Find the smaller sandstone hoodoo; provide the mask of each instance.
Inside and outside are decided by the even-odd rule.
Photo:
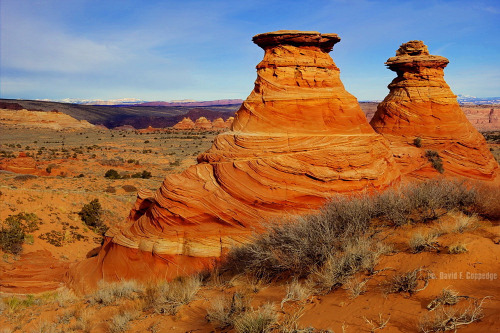
[[[207,130],[212,129],[212,123],[205,117],[201,117],[197,119],[194,126],[195,129]]]
[[[212,128],[218,130],[225,129],[227,128],[226,124],[223,119],[219,117],[220,118],[215,119],[212,123]]]
[[[229,117],[225,122],[225,123],[227,127],[227,128],[231,128],[232,125],[234,120],[234,117]]]
[[[195,125],[195,123],[188,117],[184,117],[183,120],[174,125],[173,128],[179,130],[184,130],[193,129]]]
[[[387,59],[386,66],[398,75],[389,86],[390,91],[387,97],[379,104],[376,112],[370,123],[375,131],[385,136],[391,143],[391,148],[404,174],[421,178],[434,175],[437,171],[433,169],[426,155],[431,151],[442,159],[443,172],[453,175],[482,180],[494,180],[498,172],[498,164],[490,152],[484,138],[471,124],[460,107],[455,96],[444,79],[444,69],[449,62],[447,58],[430,54],[424,42],[415,40],[401,45],[394,57]]]

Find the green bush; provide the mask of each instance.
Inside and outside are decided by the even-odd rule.
[[[95,233],[103,233],[109,228],[102,222],[102,216],[103,212],[102,207],[98,199],[93,199],[92,201],[82,207],[82,210],[78,214],[83,222],[92,229]]]
[[[105,174],[104,177],[110,179],[120,179],[122,178],[117,171],[113,169],[109,169]]]
[[[18,224],[24,233],[31,233],[39,229],[39,224],[43,224],[36,214],[32,213],[20,213],[9,217],[4,221],[9,225]]]
[[[151,172],[144,170],[141,172],[135,173],[130,176],[133,178],[137,178],[148,179],[152,177],[152,176]]]
[[[6,226],[2,226],[0,230],[0,246],[2,251],[13,254],[19,254],[22,250],[22,246],[24,242],[25,234],[19,222],[15,221],[16,222],[11,223]]]
[[[420,137],[416,137],[418,138],[415,138],[413,142],[416,147],[421,148],[422,146],[422,141]]]
[[[434,169],[436,169],[439,173],[443,173],[444,171],[442,160],[438,152],[433,150],[427,150],[425,155],[430,162]]]

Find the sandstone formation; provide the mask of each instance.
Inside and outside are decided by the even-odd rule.
[[[227,127],[227,128],[231,128],[232,125],[234,121],[234,117],[229,117],[225,122],[225,123]]]
[[[209,151],[198,156],[198,163],[179,174],[168,175],[156,193],[140,192],[130,216],[122,225],[107,232],[105,242],[98,256],[78,264],[70,271],[69,280],[73,286],[82,287],[82,280],[94,286],[98,280],[170,278],[202,269],[224,253],[229,246],[247,241],[252,231],[261,229],[263,221],[282,219],[284,214],[306,214],[324,204],[326,200],[340,192],[355,193],[359,191],[384,189],[399,178],[400,174],[386,140],[370,127],[355,97],[346,91],[340,79],[339,70],[328,53],[340,39],[336,34],[321,34],[317,32],[279,31],[254,36],[253,41],[265,50],[264,58],[257,66],[257,78],[254,89],[236,114],[231,130],[218,135]]]
[[[180,130],[184,130],[193,129],[195,125],[195,124],[190,118],[186,117],[181,121],[172,127],[175,129]]]
[[[438,171],[433,169],[425,155],[427,150],[436,151],[441,157],[445,174],[455,175],[482,180],[493,180],[498,172],[498,164],[490,152],[483,136],[474,128],[460,108],[456,98],[444,79],[444,69],[449,61],[442,56],[430,55],[426,45],[421,41],[411,41],[402,45],[397,51],[396,56],[388,59],[386,65],[398,75],[389,86],[390,91],[387,97],[379,104],[376,112],[370,123],[377,132],[383,134],[391,143],[391,147],[403,173],[407,173],[416,177],[429,176]],[[415,139],[420,140],[420,144],[414,144]]]
[[[44,128],[56,130],[68,130],[89,129],[93,129],[95,126],[84,120],[78,120],[66,114],[57,111],[45,112],[41,111],[15,110],[0,109],[0,125],[15,126],[19,126],[29,128]]]
[[[18,157],[14,158],[0,158],[0,170],[4,170],[20,174],[31,174],[35,175],[43,172],[37,168],[37,164],[34,158],[27,156],[25,153],[21,152]]]
[[[216,118],[212,123],[212,128],[216,130],[220,130],[225,129],[227,128],[226,124],[222,118]]]
[[[201,117],[197,119],[194,125],[195,130],[196,129],[203,130],[208,130],[212,129],[212,123],[205,117]]]

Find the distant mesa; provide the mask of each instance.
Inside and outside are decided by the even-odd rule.
[[[489,150],[484,137],[474,128],[461,109],[454,94],[444,79],[444,69],[449,62],[447,58],[435,55],[430,55],[426,45],[421,41],[414,40],[403,44],[396,52],[396,56],[388,59],[386,63],[387,67],[398,74],[389,86],[390,92],[386,98],[379,104],[376,112],[370,123],[377,132],[383,135],[391,142],[391,148],[402,171],[419,178],[435,171],[430,165],[424,153],[428,150],[436,151],[440,156],[444,172],[446,174],[482,180],[494,180],[498,174],[498,164]],[[421,147],[415,147],[414,141],[419,138]]]
[[[207,106],[215,106],[236,105],[240,104],[244,101],[240,99],[222,99],[224,100],[203,101],[185,100],[165,102],[163,101],[147,102],[135,104],[135,106],[190,106],[194,107]]]
[[[48,112],[38,111],[30,111],[23,109],[20,110],[16,108],[14,109],[0,109],[0,125],[15,126],[30,128],[41,128],[57,130],[70,130],[93,129],[96,127],[85,120],[78,120],[64,113],[54,110]]]
[[[382,190],[400,179],[399,169],[389,148],[389,142],[369,125],[355,97],[346,91],[340,79],[339,70],[328,53],[340,39],[336,34],[321,34],[317,32],[279,31],[255,36],[253,40],[265,50],[264,58],[257,66],[257,78],[254,89],[241,106],[235,117],[230,130],[217,135],[210,149],[198,156],[198,164],[190,167],[180,174],[168,175],[154,195],[140,193],[129,217],[123,224],[108,231],[105,242],[98,256],[82,262],[73,267],[68,276],[68,281],[77,288],[95,287],[98,280],[136,279],[143,280],[171,278],[201,270],[226,252],[229,247],[247,241],[255,230],[262,230],[262,223],[271,219],[282,218],[283,214],[307,214],[323,205],[329,198],[340,193],[351,193]]]

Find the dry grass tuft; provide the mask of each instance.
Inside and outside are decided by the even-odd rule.
[[[94,327],[95,311],[90,309],[85,309],[76,313],[76,322],[72,329],[75,330],[82,331],[86,333],[90,332],[93,328]]]
[[[139,316],[139,312],[134,310],[129,310],[127,311],[121,311],[117,314],[112,317],[111,320],[108,325],[109,325],[109,331],[112,333],[120,333],[129,330],[130,322],[131,321],[135,319]]]
[[[479,320],[484,317],[483,308],[483,304],[488,297],[485,297],[479,300],[475,299],[469,301],[468,305],[460,308],[454,307],[447,308],[441,307],[431,315],[426,315],[421,319],[418,328],[421,333],[437,332],[442,332],[450,330],[454,330],[455,331],[462,326],[468,325]]]
[[[235,319],[250,308],[250,299],[241,293],[236,292],[231,295],[221,295],[213,299],[210,306],[207,310],[207,314],[206,319],[216,327],[222,329],[234,326]]]
[[[430,277],[429,275],[429,271],[420,268],[400,274],[394,275],[391,280],[387,283],[386,288],[386,293],[396,293],[407,292],[410,296],[420,291],[425,289],[428,285]]]
[[[152,309],[155,313],[173,315],[177,313],[180,306],[191,302],[201,286],[201,278],[198,276],[191,276],[178,278],[170,282],[162,281],[146,286],[144,294],[144,309]]]
[[[438,250],[438,246],[437,239],[438,237],[436,233],[432,232],[426,233],[428,234],[424,234],[417,232],[411,236],[409,242],[409,246],[412,253],[418,253],[423,251]]]
[[[452,232],[458,233],[462,233],[466,231],[467,230],[477,227],[479,220],[478,222],[478,218],[476,215],[468,216],[462,213],[457,213],[459,214],[455,214],[455,223],[452,229]]]
[[[283,309],[285,303],[290,301],[294,301],[301,302],[306,300],[312,295],[312,291],[307,284],[302,284],[295,279],[291,283],[287,285],[286,293],[285,297],[281,300],[281,308]]]
[[[55,296],[56,301],[60,307],[65,307],[68,303],[72,303],[78,300],[78,298],[74,293],[73,291],[65,287],[63,287],[57,291],[57,293]]]
[[[430,312],[434,310],[438,307],[442,305],[453,305],[457,304],[459,300],[462,296],[459,296],[457,292],[453,290],[445,288],[441,292],[435,299],[428,304],[427,308]]]
[[[132,280],[118,282],[114,282],[110,283],[102,280],[98,282],[98,289],[94,293],[89,296],[89,301],[91,305],[97,304],[105,306],[115,303],[118,300],[124,298],[130,299],[134,299],[138,297],[138,293],[140,292],[142,288],[136,281]]]
[[[368,282],[368,278],[362,281],[353,278],[349,280],[344,284],[344,289],[346,289],[349,294],[349,299],[354,299],[363,294],[366,292],[366,283]]]
[[[382,313],[379,313],[379,317],[378,320],[370,320],[365,317],[363,317],[365,321],[370,327],[370,332],[372,333],[376,331],[376,330],[380,330],[386,327],[386,326],[390,319],[390,315],[387,319],[383,319],[383,317]]]
[[[449,246],[448,247],[448,252],[451,254],[459,254],[468,252],[468,250],[466,244],[460,243],[456,243]]]
[[[268,303],[255,310],[250,310],[245,312],[237,318],[234,323],[235,331],[238,333],[263,333],[270,332],[273,325],[277,323],[278,317],[277,313],[273,305]]]

